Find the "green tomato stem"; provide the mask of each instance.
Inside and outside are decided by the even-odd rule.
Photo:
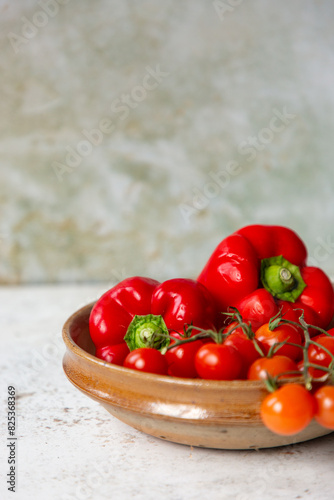
[[[169,350],[173,348],[181,345],[186,344],[190,342],[193,342],[200,339],[207,338],[211,337],[211,335],[205,331],[204,331],[187,338],[179,339],[175,339],[175,342],[174,342],[167,347],[167,350]],[[171,338],[174,340],[174,339],[172,336]]]
[[[309,328],[312,328],[331,337],[326,331],[321,328],[314,325],[307,324],[304,319],[304,315],[303,311],[299,318],[299,323],[282,318],[281,311],[270,320],[271,330],[282,324],[289,324],[301,328],[304,334],[304,345],[301,346],[297,344],[285,341],[274,344],[270,349],[268,353],[268,357],[272,356],[275,353],[284,345],[290,345],[301,348],[303,352],[303,365],[304,363],[302,374],[304,379],[305,389],[312,390],[312,382],[318,381],[322,381],[325,376],[320,378],[312,377],[309,373],[309,368],[319,369],[330,375],[334,380],[334,355],[325,347],[315,341],[312,340],[309,333]],[[308,354],[309,346],[314,345],[321,347],[332,359],[330,366],[326,367],[309,362]]]

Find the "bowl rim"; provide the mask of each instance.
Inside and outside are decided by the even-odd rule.
[[[167,375],[163,375],[146,372],[137,371],[121,366],[109,363],[98,358],[79,346],[73,339],[71,333],[71,327],[78,317],[92,309],[96,301],[93,301],[83,306],[70,315],[63,325],[62,332],[62,337],[67,349],[73,354],[94,365],[107,370],[110,373],[117,373],[127,375],[134,375],[140,379],[147,382],[155,380],[158,380],[167,385],[176,384],[179,386],[216,389],[229,389],[234,390],[238,389],[249,390],[262,390],[266,391],[266,387],[264,382],[260,380],[216,380],[196,378],[184,378]],[[303,377],[297,377],[293,378],[286,378],[280,382],[284,384],[291,382],[301,383]],[[65,351],[64,357],[67,355]]]

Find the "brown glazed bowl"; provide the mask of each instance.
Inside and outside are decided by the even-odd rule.
[[[305,430],[294,436],[280,436],[273,433],[262,424],[259,412],[261,401],[267,393],[262,381],[216,381],[197,379],[185,379],[140,372],[104,362],[94,356],[95,348],[90,338],[88,321],[93,302],[74,313],[66,322],[63,328],[63,338],[67,348],[63,360],[63,367],[67,377],[75,386],[88,396],[102,404],[112,415],[131,426],[150,435],[173,442],[195,446],[222,449],[253,449],[275,447],[305,441],[331,433],[313,421]]]

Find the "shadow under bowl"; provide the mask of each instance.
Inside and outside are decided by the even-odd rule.
[[[94,303],[90,303],[74,313],[66,322],[63,328],[63,339],[66,345],[66,350],[63,360],[63,367],[66,375],[71,382],[86,395],[102,404],[112,415],[134,428],[156,437],[173,442],[200,447],[223,449],[254,449],[276,447],[301,442],[329,434],[331,431],[322,427],[313,420],[309,426],[297,435],[289,436],[281,436],[273,433],[264,426],[260,417],[260,405],[267,392],[262,381],[219,381],[196,379],[184,379],[141,372],[110,364],[94,356],[95,349],[89,334],[89,316]]]

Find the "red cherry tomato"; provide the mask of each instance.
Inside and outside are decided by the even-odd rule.
[[[325,385],[321,387],[316,391],[314,395],[316,402],[316,409],[315,418],[320,425],[327,428],[334,430],[334,386]]]
[[[293,321],[299,324],[299,320],[302,313],[303,312],[305,322],[311,325],[317,325],[319,322],[317,314],[311,308],[304,304],[302,306],[303,311],[300,310],[301,305],[296,306],[296,303],[287,302],[282,300],[278,300],[278,305],[282,312],[284,319],[288,320]],[[317,330],[309,327],[309,333],[311,337],[317,334]]]
[[[235,330],[228,336],[224,342],[224,345],[232,346],[236,348],[242,358],[243,364],[242,370],[240,376],[242,378],[246,378],[248,370],[250,366],[254,361],[260,357],[260,353],[256,349],[254,343],[247,336],[243,331],[241,327],[240,327]],[[224,333],[228,333],[237,323],[232,322],[227,328]]]
[[[167,361],[164,355],[159,351],[155,349],[151,348],[139,348],[130,352],[126,357],[123,364],[124,367],[146,372],[164,375],[167,375],[168,370],[168,366]]]
[[[325,347],[326,349],[334,355],[334,337],[329,337],[325,335],[322,335],[317,338],[317,342],[320,346],[311,344],[308,349],[309,362],[322,366],[327,367],[332,363],[333,357],[328,354],[321,346]],[[310,375],[316,378],[322,377],[326,372],[320,369],[310,367],[309,370]]]
[[[272,376],[276,376],[280,375],[279,379],[280,378],[289,378],[294,376],[298,376],[298,374],[294,375],[293,374],[279,375],[285,372],[298,371],[297,365],[290,357],[280,355],[276,355],[271,358],[262,357],[258,359],[251,365],[249,369],[247,378],[250,380],[263,380],[267,378],[267,373]]]
[[[195,366],[195,355],[199,349],[203,344],[201,340],[196,340],[175,347],[167,350],[165,355],[168,365],[168,374],[172,376],[180,377],[185,378],[196,378],[198,375]]]
[[[304,369],[304,361],[302,358],[299,362],[298,360],[297,366],[299,371],[302,373]]]
[[[238,352],[234,347],[222,344],[210,343],[206,343],[198,350],[195,356],[195,364],[196,370],[200,378],[204,379],[219,380],[232,380],[240,378],[242,367],[242,358]]]
[[[119,365],[123,365],[124,360],[129,353],[129,349],[126,343],[124,341],[123,343],[109,346],[105,346],[96,350],[96,357],[113,364]]]
[[[278,313],[279,309],[273,296],[264,288],[260,288],[246,296],[236,304],[236,306],[245,322],[250,322],[254,331],[267,322]]]
[[[322,333],[317,335],[313,337],[312,336],[312,340],[317,342],[319,338],[322,338],[328,336],[328,335]],[[328,334],[332,337],[334,337],[334,328],[333,328],[329,330],[328,329],[327,334]]]
[[[282,435],[294,435],[306,428],[311,421],[315,413],[316,406],[314,398],[303,386],[296,384],[287,384],[266,396],[262,402],[260,411],[263,422],[272,432]]]
[[[259,328],[255,333],[255,337],[259,342],[265,354],[267,354],[272,346],[277,343],[286,341],[299,345],[296,347],[296,346],[286,345],[281,346],[277,352],[277,354],[286,356],[296,361],[302,357],[302,349],[298,347],[298,346],[302,346],[302,337],[299,329],[292,325],[281,325],[272,330],[269,329],[269,323],[266,323]]]

